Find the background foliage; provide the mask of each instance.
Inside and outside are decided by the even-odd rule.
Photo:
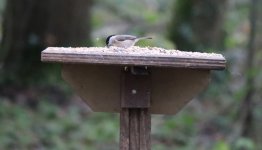
[[[171,49],[177,48],[183,50],[223,53],[227,60],[227,70],[220,72],[214,72],[209,88],[192,101],[175,116],[165,116],[157,115],[152,117],[152,150],[167,150],[171,149],[190,150],[257,150],[262,149],[262,128],[261,124],[262,112],[262,73],[261,69],[262,57],[262,33],[262,2],[258,0],[200,0],[144,0],[140,1],[126,0],[95,0],[91,1],[81,0],[56,1],[8,0],[0,0],[0,62],[0,149],[10,150],[17,149],[52,149],[56,150],[77,149],[103,150],[118,149],[119,133],[119,114],[95,113],[90,113],[90,109],[77,97],[67,84],[61,80],[59,66],[51,64],[41,64],[40,59],[40,53],[46,46],[104,46],[105,37],[111,34],[121,33],[137,35],[148,35],[155,38],[151,41],[137,43],[141,46],[156,46]],[[30,9],[32,13],[25,13]],[[18,17],[13,14],[20,13]]]

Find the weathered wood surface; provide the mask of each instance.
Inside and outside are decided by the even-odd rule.
[[[93,111],[98,112],[120,112],[120,107],[118,106],[122,103],[120,101],[121,89],[121,73],[124,68],[120,66],[93,65],[79,64],[64,64],[62,70],[62,75],[66,82],[67,81],[74,90],[89,106]],[[210,71],[208,70],[189,69],[181,68],[168,68],[154,67],[150,68],[152,81],[151,86],[151,92],[152,90],[150,109],[151,113],[156,114],[176,114],[183,106],[204,89],[206,88],[210,80]]]
[[[140,124],[140,113],[139,109],[129,109],[129,113],[130,113],[129,117],[130,123],[129,134],[130,144],[129,146],[130,150],[140,150],[140,144],[139,146],[140,138],[140,134],[139,130]]]
[[[120,150],[150,150],[151,148],[151,144],[150,140],[151,140],[150,136],[151,126],[151,116],[148,108],[122,108],[120,115]]]
[[[129,71],[122,71],[121,86],[121,106],[120,116],[120,150],[150,150],[150,141],[151,119],[151,115],[149,112],[150,106],[151,84],[151,74],[149,73],[145,75],[138,74],[136,75]],[[136,89],[136,93],[132,92],[133,89]]]
[[[211,69],[224,69],[226,64],[225,58],[221,54],[207,53],[191,52],[187,52],[175,50],[166,50],[159,48],[142,48],[136,47],[128,49],[110,49],[102,47],[76,48],[64,48],[50,47],[43,51],[42,50],[41,60],[45,62],[70,63],[91,64],[96,64],[119,65],[128,65],[147,66],[151,66],[185,68]]]
[[[149,109],[145,108],[140,110],[140,130],[139,128],[140,132],[140,149],[143,150],[150,150],[151,146],[151,135],[150,137],[151,131],[151,115]]]
[[[121,89],[121,107],[124,108],[149,108],[150,106],[150,100],[151,94],[150,96],[151,82],[151,76],[149,75],[132,75],[131,73],[123,71],[121,78],[122,82]]]
[[[130,140],[129,135],[130,131],[129,110],[128,108],[122,108],[120,112],[120,150],[129,150]]]

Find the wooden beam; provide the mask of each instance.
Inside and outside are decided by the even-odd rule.
[[[149,84],[151,80],[151,74],[143,75],[135,75],[128,71],[122,71],[121,85],[121,100],[120,123],[120,150],[151,150],[150,143],[151,119],[151,115],[149,111],[150,107],[151,84]],[[137,93],[132,93],[133,88],[137,90]]]
[[[127,108],[122,108],[120,112],[120,150],[129,150],[130,141],[129,136],[130,131],[129,114],[129,109]]]
[[[148,108],[123,108],[121,109],[120,118],[120,150],[150,150],[151,148],[151,139],[150,135],[151,127],[151,116],[150,112]]]
[[[121,91],[122,89],[121,95],[121,108],[149,108],[150,106],[150,96],[151,84],[151,76],[149,75],[132,75],[131,73],[127,72],[122,72],[122,77],[121,82],[122,80]]]
[[[140,149],[143,150],[150,150],[151,148],[151,138],[150,134],[151,130],[151,115],[149,109],[145,108],[140,110],[140,122],[139,120],[140,124]]]

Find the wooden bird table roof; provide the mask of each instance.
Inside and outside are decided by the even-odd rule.
[[[183,106],[204,89],[206,88],[210,80],[210,70],[221,70],[225,68],[226,62],[225,58],[220,54],[210,53],[188,52],[176,50],[167,50],[155,47],[148,47],[142,48],[134,46],[127,49],[123,49],[115,47],[108,48],[104,47],[82,47],[76,48],[50,47],[43,51],[41,55],[41,60],[45,62],[63,63],[62,74],[63,77],[85,102],[86,101],[92,110],[98,112],[120,112],[121,78],[125,66],[147,66],[150,68],[151,86],[151,92],[150,96],[151,102],[150,110],[152,114],[176,114]]]

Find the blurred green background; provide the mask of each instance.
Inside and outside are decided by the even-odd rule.
[[[140,42],[139,46],[156,46],[171,49],[178,49],[187,51],[215,52],[224,54],[227,60],[227,70],[213,73],[211,82],[207,90],[193,100],[175,116],[165,116],[157,115],[152,117],[152,150],[262,150],[262,72],[261,68],[262,58],[262,0],[142,0],[138,1],[128,0],[39,0],[0,0],[0,137],[0,150],[73,150],[77,149],[96,150],[113,150],[118,149],[119,133],[119,114],[91,113],[91,111],[61,78],[60,73],[60,65],[40,63],[40,52],[48,46],[105,46],[104,38],[111,34],[130,34],[139,36],[148,35],[155,38],[151,41]]]

